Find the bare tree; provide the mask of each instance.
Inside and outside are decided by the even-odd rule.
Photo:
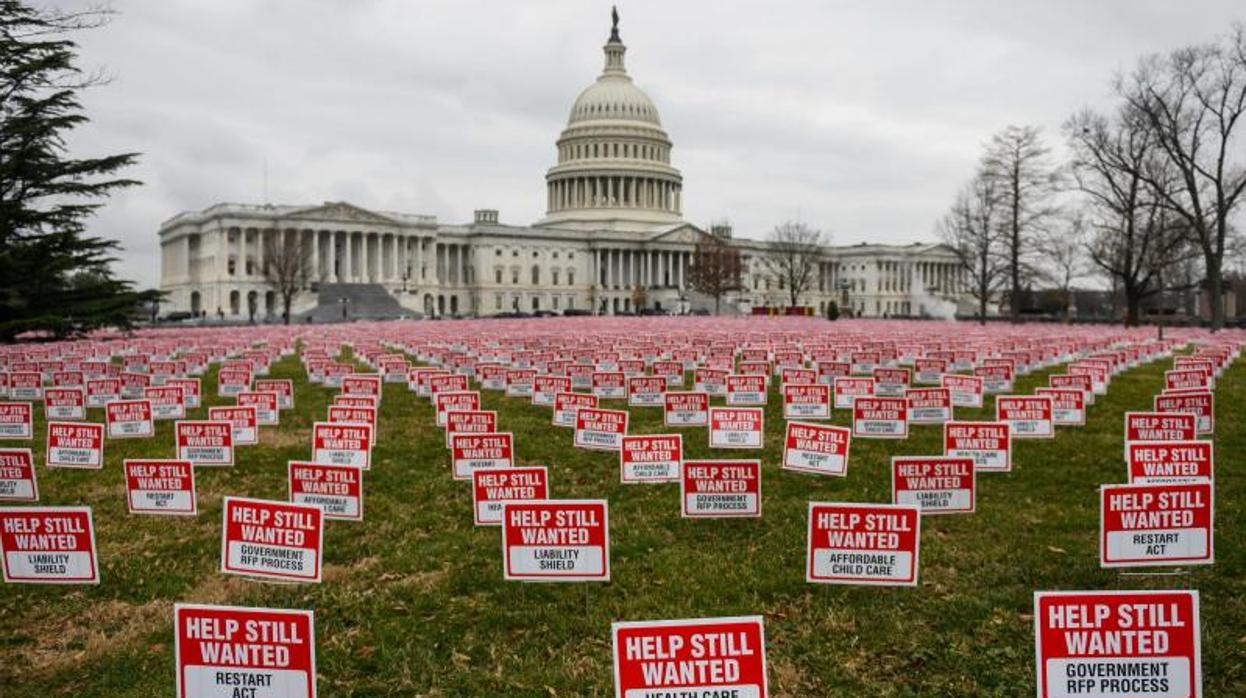
[[[1042,141],[1039,128],[1009,126],[992,138],[982,161],[983,176],[994,182],[1001,207],[1002,248],[1007,262],[1010,315],[1014,322],[1019,321],[1022,299],[1022,285],[1038,275],[1034,262],[1036,239],[1049,219],[1057,210],[1051,203],[1057,184],[1056,171],[1049,159],[1050,150]]]
[[[310,275],[311,246],[309,240],[296,231],[292,235],[287,231],[279,229],[265,237],[263,256],[263,275],[267,283],[281,296],[284,323],[290,324],[290,310],[294,297],[307,285]]]
[[[714,298],[716,315],[720,312],[721,298],[729,292],[738,291],[743,288],[742,274],[743,266],[740,252],[721,237],[712,234],[703,237],[695,246],[688,271],[689,284],[695,290]]]
[[[1088,225],[1084,212],[1080,210],[1073,210],[1065,215],[1061,224],[1045,230],[1036,241],[1036,247],[1041,260],[1044,275],[1059,293],[1062,316],[1067,318],[1072,298],[1073,284],[1088,275],[1087,252]]]
[[[977,303],[979,322],[984,324],[988,305],[1006,279],[1007,268],[1001,254],[1001,229],[998,219],[1002,213],[1002,207],[995,180],[978,174],[959,194],[953,206],[939,223],[938,232],[943,242],[954,251],[965,272],[968,292]]]
[[[823,259],[827,236],[822,232],[802,222],[789,221],[775,227],[769,235],[763,264],[768,274],[778,281],[780,288],[787,291],[791,306],[798,306],[801,296],[809,290],[816,281],[820,263]]]
[[[1124,297],[1126,325],[1138,323],[1141,304],[1159,290],[1163,268],[1184,258],[1188,251],[1182,228],[1175,225],[1174,216],[1163,207],[1157,188],[1171,189],[1175,182],[1175,172],[1159,149],[1151,128],[1127,107],[1113,119],[1090,111],[1080,112],[1068,120],[1064,127],[1073,155],[1070,167],[1076,187],[1086,198],[1091,232],[1087,245],[1091,261],[1108,275]]]
[[[1176,172],[1176,187],[1167,186],[1166,168],[1144,170],[1144,176],[1163,207],[1178,215],[1201,251],[1211,292],[1211,324],[1213,331],[1224,325],[1223,267],[1232,214],[1246,191],[1246,171],[1235,141],[1236,130],[1246,113],[1246,26],[1238,24],[1226,38],[1216,43],[1183,48],[1165,56],[1152,56],[1142,59],[1132,74],[1118,78],[1115,87],[1133,116],[1146,125],[1167,162]]]

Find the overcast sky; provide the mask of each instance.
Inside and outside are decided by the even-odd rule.
[[[159,224],[176,213],[222,202],[316,203],[341,199],[363,207],[435,215],[444,222],[466,222],[475,208],[498,208],[505,223],[528,224],[544,215],[544,171],[555,161],[555,143],[575,96],[599,74],[609,27],[608,1],[345,0],[113,0],[119,14],[109,26],[80,35],[84,66],[105,68],[114,81],[83,96],[92,121],[70,143],[78,155],[138,150],[143,157],[130,174],[146,184],[113,198],[97,219],[96,233],[122,240],[121,273],[146,285],[159,282]],[[776,223],[797,218],[829,231],[837,244],[931,240],[935,222],[973,170],[985,140],[1007,124],[1037,124],[1057,147],[1060,123],[1080,106],[1110,107],[1109,79],[1143,54],[1212,39],[1246,15],[1242,1],[1121,0],[765,2],[629,0],[619,6],[629,73],[656,103],[675,146],[672,162],[684,172],[684,213],[691,222],[730,219],[738,236],[763,237]],[[72,9],[86,3],[62,0],[55,4]]]

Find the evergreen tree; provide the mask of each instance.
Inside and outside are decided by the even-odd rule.
[[[45,332],[62,337],[106,326],[127,327],[141,303],[158,299],[156,291],[136,291],[130,282],[115,278],[110,270],[118,242],[90,235],[86,228],[93,213],[117,190],[140,183],[114,174],[137,160],[134,153],[79,159],[70,156],[65,143],[69,132],[88,121],[77,96],[82,89],[103,82],[98,75],[86,75],[76,66],[77,46],[68,36],[76,31],[98,27],[108,21],[108,11],[68,13],[33,8],[17,0],[0,0],[0,340],[10,341],[23,332]]]

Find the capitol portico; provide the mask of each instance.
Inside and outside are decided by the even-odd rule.
[[[263,274],[265,251],[272,241],[301,241],[309,270],[306,290],[296,297],[293,310],[296,315],[332,301],[334,294],[366,289],[409,312],[435,316],[488,315],[518,311],[628,313],[644,308],[679,312],[713,305],[689,286],[689,269],[697,242],[717,234],[739,249],[744,263],[744,290],[730,294],[727,305],[735,310],[788,304],[787,293],[765,270],[766,242],[731,236],[730,228],[705,230],[682,219],[682,174],[672,163],[672,140],[663,129],[657,108],[626,72],[624,46],[615,23],[604,49],[605,63],[600,76],[577,96],[556,146],[556,162],[546,173],[546,216],[528,227],[502,224],[496,210],[480,209],[469,224],[444,224],[432,216],[370,210],[344,202],[297,206],[223,203],[172,217],[160,227],[162,254],[161,288],[167,295],[164,309],[233,320],[279,316],[279,296]],[[825,247],[816,282],[800,302],[823,313],[831,300],[861,316],[943,314],[964,296],[964,280],[954,253],[938,244],[864,245]]]

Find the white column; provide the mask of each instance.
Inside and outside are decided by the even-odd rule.
[[[337,261],[336,248],[336,231],[327,231],[327,244],[326,248],[327,260],[325,272],[325,278],[335,283],[340,281],[336,268]]]
[[[311,249],[309,282],[319,281],[320,275],[320,269],[319,242],[318,231],[312,230],[300,230],[298,233],[303,241],[310,237],[310,247]]]
[[[352,283],[356,282],[357,278],[355,274],[353,242],[354,235],[354,231],[344,231],[344,277],[344,281],[348,283]]]
[[[415,240],[415,261],[413,267],[413,274],[416,278],[421,285],[424,281],[423,273],[424,257],[423,251],[424,243],[424,238],[418,235]]]

